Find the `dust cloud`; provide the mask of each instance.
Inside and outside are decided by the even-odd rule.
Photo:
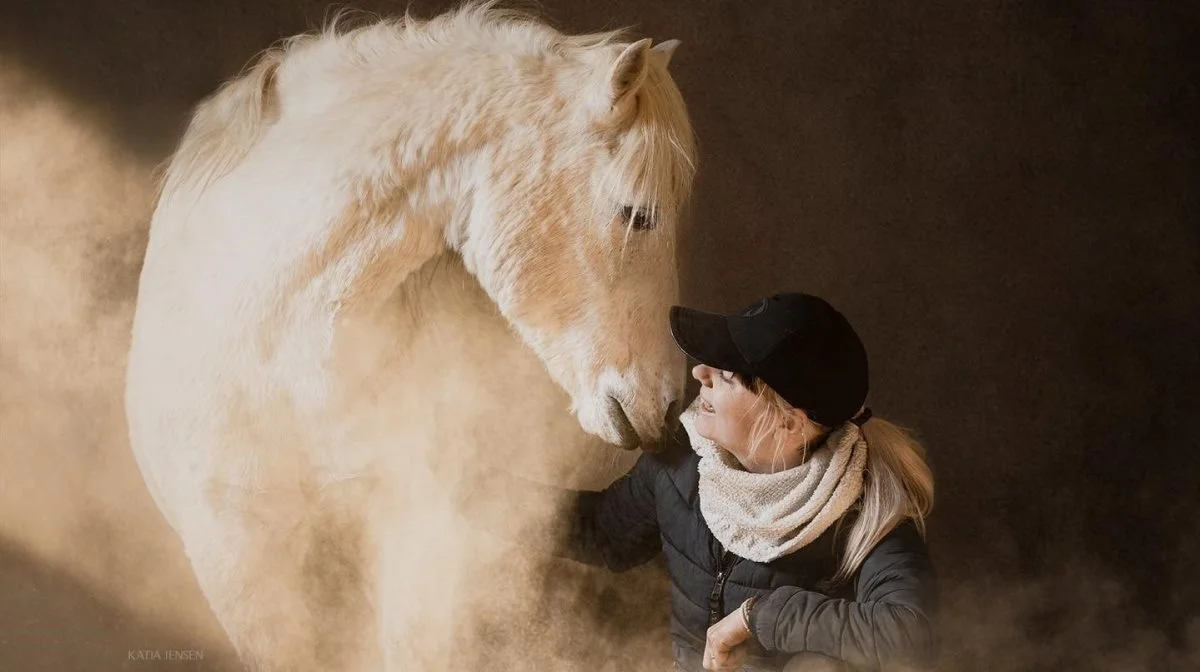
[[[1045,670],[1111,670],[1125,672],[1148,672],[1160,670],[1192,670],[1200,668],[1200,615],[1193,615],[1180,637],[1174,637],[1157,625],[1158,615],[1142,611],[1128,582],[1101,567],[1077,560],[1058,566],[1037,578],[1022,581],[983,577],[956,583],[944,601],[942,670],[986,670],[1001,672],[1031,672]],[[1181,576],[1163,580],[1186,580]]]
[[[352,394],[349,406],[363,416],[358,435],[379,442],[395,436],[393,459],[381,461],[376,474],[395,486],[374,518],[386,532],[378,551],[382,564],[379,590],[406,606],[392,617],[403,621],[406,637],[396,645],[420,669],[528,669],[591,670],[664,669],[670,665],[666,616],[668,595],[662,566],[657,562],[619,576],[552,557],[568,487],[598,489],[625,471],[634,456],[606,447],[584,433],[566,412],[568,401],[529,349],[522,345],[457,259],[447,257],[428,263],[375,319],[355,325],[352,351],[368,360],[347,368],[370,372]]]
[[[178,544],[150,501],[128,449],[122,403],[124,364],[136,282],[153,195],[154,168],[112,145],[87,113],[45,86],[15,59],[0,58],[0,429],[0,540],[4,548],[6,600],[0,614],[7,636],[0,649],[5,669],[117,669],[129,662],[130,650],[204,650],[212,670],[229,660],[224,637],[200,597]]]

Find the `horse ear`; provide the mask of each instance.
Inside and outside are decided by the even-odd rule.
[[[609,102],[614,109],[624,108],[627,102],[632,100],[645,79],[649,67],[651,39],[646,38],[628,45],[616,60],[609,72],[608,79]]]
[[[669,65],[671,59],[674,53],[681,43],[679,39],[668,39],[652,47],[651,51],[665,67]]]

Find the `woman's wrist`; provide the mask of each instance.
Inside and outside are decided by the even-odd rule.
[[[740,608],[741,618],[743,626],[749,635],[750,634],[753,638],[752,615],[752,610],[759,597],[755,596],[743,602]]]

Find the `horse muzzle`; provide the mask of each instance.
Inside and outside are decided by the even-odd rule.
[[[681,407],[679,400],[675,400],[670,403],[663,418],[662,424],[656,436],[650,437],[644,437],[639,434],[630,419],[623,405],[614,396],[608,396],[606,401],[608,416],[611,424],[617,432],[618,440],[617,445],[624,449],[629,450],[640,448],[644,451],[654,453],[662,450],[664,440],[677,431]]]

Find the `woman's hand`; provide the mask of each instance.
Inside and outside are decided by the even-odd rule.
[[[729,614],[708,629],[703,661],[704,669],[712,671],[735,671],[745,663],[749,647],[744,645],[751,635],[745,624],[740,607]]]

